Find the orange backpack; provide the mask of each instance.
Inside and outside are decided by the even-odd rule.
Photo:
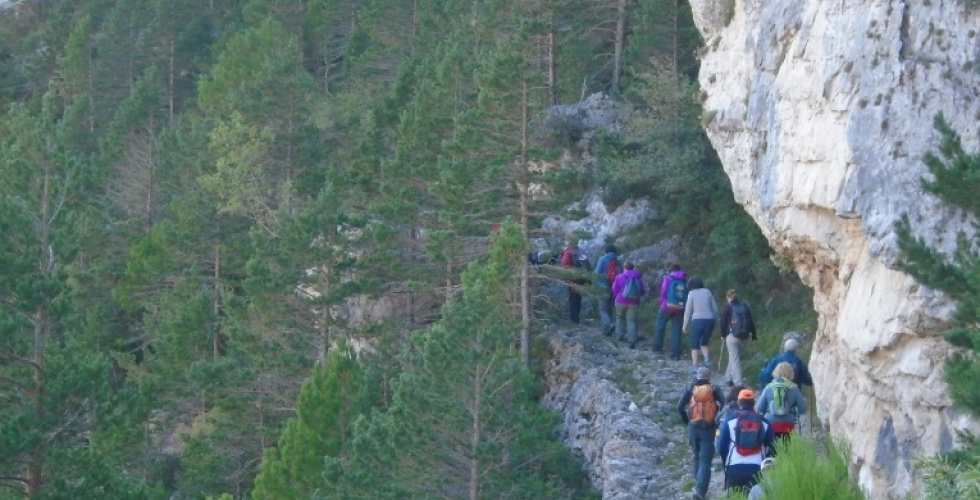
[[[707,383],[693,387],[692,395],[688,407],[688,415],[690,422],[695,423],[701,422],[706,425],[714,425],[718,408],[714,396],[714,391],[711,385]]]

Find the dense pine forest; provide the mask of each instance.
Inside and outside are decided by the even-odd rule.
[[[250,498],[589,498],[592,494],[575,457],[552,438],[557,417],[537,404],[538,322],[548,317],[526,259],[529,238],[547,215],[575,216],[566,207],[595,191],[612,207],[639,195],[652,199],[658,219],[628,240],[636,248],[679,234],[687,262],[718,289],[737,285],[770,325],[810,318],[807,290],[777,262],[760,232],[739,205],[702,129],[696,80],[699,43],[686,2],[677,0],[26,0],[0,10],[0,279],[0,498],[73,499]],[[597,92],[611,96],[623,110],[621,132],[599,130],[588,142],[577,116],[550,113],[555,105],[572,105]],[[531,186],[547,186],[548,196],[535,196]]]

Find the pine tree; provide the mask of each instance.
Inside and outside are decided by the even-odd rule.
[[[258,500],[309,498],[316,492],[325,493],[326,485],[322,478],[325,457],[343,458],[349,453],[355,422],[367,414],[370,408],[377,404],[377,386],[370,381],[350,347],[343,343],[330,352],[323,364],[318,364],[310,378],[304,384],[297,401],[296,416],[287,423],[277,447],[266,450],[260,474],[256,478],[252,497]]]
[[[444,309],[443,320],[412,338],[416,354],[396,383],[392,405],[386,414],[376,416],[368,425],[358,427],[350,459],[328,462],[326,474],[338,498],[372,497],[377,498],[556,498],[573,497],[576,486],[563,480],[550,483],[547,479],[562,452],[546,439],[555,419],[533,400],[534,386],[514,345],[514,332],[520,327],[512,294],[524,253],[525,240],[518,226],[506,223],[492,239],[487,263],[471,265],[464,274],[462,296]]]

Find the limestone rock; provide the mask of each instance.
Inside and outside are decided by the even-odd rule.
[[[973,231],[965,217],[922,191],[920,180],[927,172],[921,157],[937,147],[938,135],[931,125],[938,112],[961,134],[967,151],[979,150],[980,76],[974,69],[980,56],[977,41],[980,13],[958,1],[902,2],[887,0],[768,0],[764,2],[733,0],[730,16],[723,11],[728,1],[691,0],[696,22],[707,40],[699,75],[708,134],[732,182],[736,199],[745,206],[777,252],[791,261],[804,281],[815,290],[815,305],[820,317],[811,363],[817,390],[819,414],[831,431],[851,443],[853,473],[874,498],[901,499],[917,491],[910,471],[912,459],[951,450],[956,429],[977,428],[977,424],[952,412],[940,371],[951,348],[939,337],[954,308],[945,296],[918,284],[895,268],[897,253],[894,222],[907,213],[915,232],[941,251],[952,251],[958,231]]]

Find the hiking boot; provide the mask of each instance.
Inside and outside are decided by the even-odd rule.
[[[734,385],[733,381],[732,380],[728,380],[726,383],[726,386],[729,387],[733,387]]]
[[[631,342],[629,343],[629,347],[631,350],[635,349],[636,345],[636,342]]]
[[[704,366],[710,368],[711,364],[711,359],[707,357],[705,357],[704,362]]]
[[[612,336],[614,332],[614,327],[612,326],[605,326],[604,329],[603,334],[608,337]]]

